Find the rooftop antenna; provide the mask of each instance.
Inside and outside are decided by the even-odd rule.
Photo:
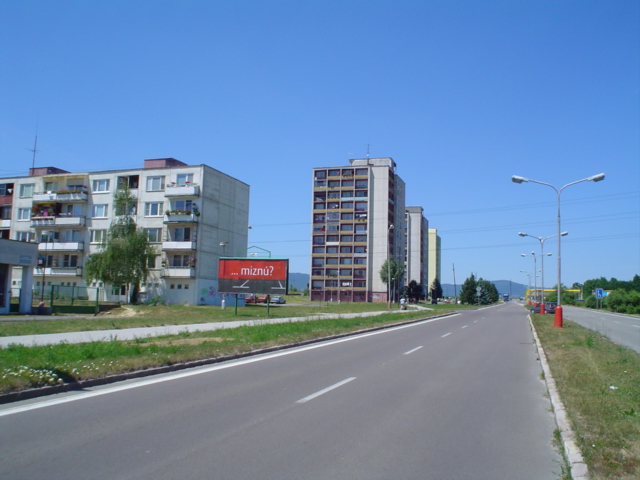
[[[34,145],[33,149],[27,149],[33,153],[32,162],[32,170],[35,169],[35,165],[36,153],[38,152],[37,148],[37,144],[38,132],[39,125],[37,122],[36,131]]]

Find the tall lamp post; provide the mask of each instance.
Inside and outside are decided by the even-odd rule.
[[[391,283],[390,260],[390,244],[389,246],[390,241],[389,239],[391,232],[394,228],[394,224],[390,224],[388,228],[388,233],[387,238],[388,242],[387,249],[387,254],[388,276],[387,288],[388,292],[388,307],[390,310],[391,306]]]
[[[46,238],[45,247],[45,256],[43,266],[43,275],[41,293],[41,303],[45,302],[44,301],[44,297],[46,278],[46,270],[48,262],[48,245],[50,238],[51,232],[46,230],[41,232],[41,236]]]
[[[520,272],[526,274],[528,278],[528,291],[530,291],[531,283],[531,274],[523,270],[520,270]],[[528,304],[530,305],[530,299],[526,299],[528,300]]]
[[[541,281],[542,297],[542,301],[540,307],[540,313],[545,315],[545,309],[544,296],[545,292],[544,273],[544,242],[549,239],[558,236],[557,234],[552,235],[545,238],[541,237],[536,237],[519,231],[518,235],[522,237],[526,237],[526,236],[537,239],[540,243],[542,260],[541,258]],[[568,235],[568,232],[562,232],[560,236],[564,236]],[[550,256],[551,254],[546,255]]]
[[[558,238],[557,259],[557,305],[555,313],[555,317],[554,326],[561,328],[563,325],[563,316],[561,302],[561,217],[561,194],[564,189],[572,185],[587,181],[598,182],[604,180],[605,176],[604,172],[565,185],[559,189],[548,183],[543,182],[519,176],[512,176],[512,182],[519,184],[529,182],[541,184],[553,188],[557,194],[557,234]]]
[[[537,265],[535,252],[533,252],[529,255],[530,254],[521,254],[522,257],[532,256],[534,260],[534,305],[538,302],[538,298],[537,277]]]

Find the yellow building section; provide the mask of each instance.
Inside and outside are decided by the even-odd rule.
[[[557,293],[557,288],[549,289],[545,289],[539,288],[537,289],[527,289],[525,292],[525,300],[530,301],[534,301],[542,298],[547,295]],[[565,293],[575,293],[579,294],[582,292],[578,289],[563,289],[562,292]]]

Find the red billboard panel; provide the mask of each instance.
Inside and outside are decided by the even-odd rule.
[[[254,258],[221,258],[219,264],[219,293],[254,294],[283,295],[288,293],[288,259]]]

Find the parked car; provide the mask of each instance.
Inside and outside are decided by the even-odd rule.
[[[257,296],[253,294],[249,294],[245,296],[245,303],[247,304],[266,303],[267,295]]]
[[[556,309],[557,303],[555,302],[547,302],[543,305],[545,305],[545,314],[554,314]],[[540,304],[536,303],[530,310],[531,313],[539,314],[540,312]]]
[[[285,304],[286,302],[286,301],[283,297],[279,296],[273,296],[271,297],[270,298],[270,303],[275,304]]]

